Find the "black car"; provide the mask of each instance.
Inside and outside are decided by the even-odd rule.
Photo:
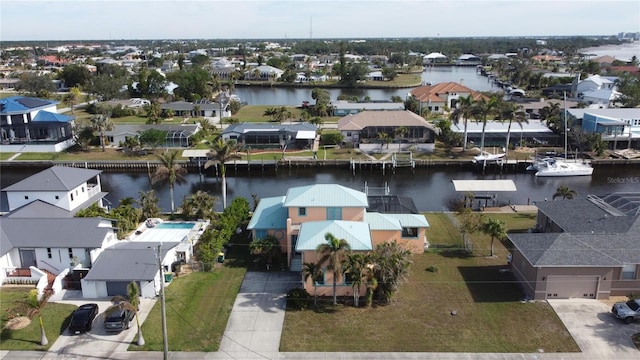
[[[105,314],[105,319],[104,323],[105,329],[108,332],[122,331],[123,330],[129,329],[131,322],[136,314],[132,311],[123,307],[119,307],[118,304],[114,304],[113,308]]]
[[[68,328],[70,334],[79,334],[91,330],[93,320],[97,316],[98,312],[98,304],[93,303],[82,305],[76,309],[72,315],[71,321]]]

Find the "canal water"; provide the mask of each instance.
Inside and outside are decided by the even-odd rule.
[[[269,88],[247,86],[249,87],[237,87],[234,92],[242,101],[250,105],[283,105],[298,106],[304,101],[314,102],[311,96],[312,88],[307,87],[301,88],[281,88],[277,87]],[[457,82],[477,91],[503,91],[500,87],[493,84],[488,78],[481,75],[476,71],[476,67],[441,66],[427,68],[421,75],[422,83],[428,83],[435,84],[445,82]],[[361,99],[368,97],[372,100],[390,100],[392,96],[398,96],[404,99],[413,88],[403,88],[401,89],[327,89],[330,93],[332,100],[336,100],[339,95],[356,96]]]
[[[277,169],[253,170],[239,169],[229,166],[227,172],[228,202],[238,196],[251,200],[253,194],[261,198],[285,195],[290,187],[324,183],[334,183],[360,190],[367,184],[369,188],[389,186],[391,194],[411,197],[419,211],[440,211],[447,208],[452,201],[459,198],[464,194],[456,193],[451,180],[458,179],[472,180],[509,179],[514,181],[517,191],[496,194],[496,205],[517,204],[525,204],[529,202],[550,201],[558,186],[565,185],[577,191],[579,198],[590,194],[603,195],[615,192],[640,192],[640,166],[597,166],[592,177],[537,178],[531,173],[517,172],[501,173],[496,169],[487,170],[484,175],[479,171],[465,169],[458,167],[420,167],[412,171],[407,168],[398,169],[395,174],[388,170],[383,175],[381,169],[356,169],[355,174],[347,168],[324,167],[320,168],[303,167],[295,168],[280,167]],[[102,173],[101,178],[103,190],[109,192],[106,199],[116,206],[120,199],[127,197],[138,198],[139,192],[154,189],[160,200],[159,206],[165,211],[170,211],[169,187],[156,184],[152,186],[146,173]],[[181,204],[184,197],[200,189],[220,198],[216,207],[217,211],[222,211],[221,198],[221,182],[212,171],[204,174],[187,174],[185,184],[175,184],[175,200],[177,205]],[[36,169],[4,169],[0,175],[0,184],[3,188],[36,172]]]

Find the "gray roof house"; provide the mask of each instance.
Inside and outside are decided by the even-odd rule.
[[[590,195],[583,199],[549,201],[538,204],[538,212],[535,232],[527,233],[507,234],[513,246],[510,268],[528,297],[537,300],[553,298],[585,298],[606,299],[610,296],[626,296],[640,291],[640,239],[637,235],[640,231],[640,193],[616,193],[601,197]]]
[[[275,123],[243,123],[233,124],[229,126],[223,131],[221,135],[224,140],[236,140],[238,144],[247,147],[259,148],[263,147],[298,148],[303,148],[310,145],[317,135],[317,126],[305,122],[300,123],[285,124]]]
[[[105,131],[105,135],[109,143],[114,145],[118,145],[125,142],[128,137],[138,137],[140,133],[150,129],[155,129],[167,132],[166,133],[165,142],[162,146],[173,147],[190,147],[190,137],[202,129],[199,124],[161,124],[157,125],[145,124],[133,124],[131,125],[118,125],[114,126],[113,130]]]
[[[177,260],[176,251],[179,242],[149,242],[127,241],[118,243],[104,250],[86,276],[81,280],[83,297],[88,298],[95,298],[119,295],[126,295],[127,286],[132,280],[138,284],[142,297],[153,298],[159,294],[160,284],[161,279],[157,257],[159,244],[160,248],[163,270],[168,272],[172,263]]]

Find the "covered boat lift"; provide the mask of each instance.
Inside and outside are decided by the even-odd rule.
[[[496,205],[495,204],[498,192],[512,192],[517,191],[515,184],[512,180],[452,180],[453,185],[456,192],[461,192],[465,193],[465,208],[467,205],[469,200],[479,199],[478,208],[482,208],[480,201],[480,199],[484,199],[485,203],[484,207],[488,207],[488,200],[492,199],[492,206]],[[473,198],[469,199],[468,193],[473,194]],[[473,207],[472,202],[468,206]]]

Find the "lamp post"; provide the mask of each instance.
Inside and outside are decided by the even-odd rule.
[[[158,264],[160,275],[160,287],[161,309],[162,324],[163,340],[163,360],[168,360],[168,340],[167,336],[166,313],[165,295],[164,288],[164,274],[162,262],[161,249],[161,244],[159,244],[157,248],[157,254]]]

